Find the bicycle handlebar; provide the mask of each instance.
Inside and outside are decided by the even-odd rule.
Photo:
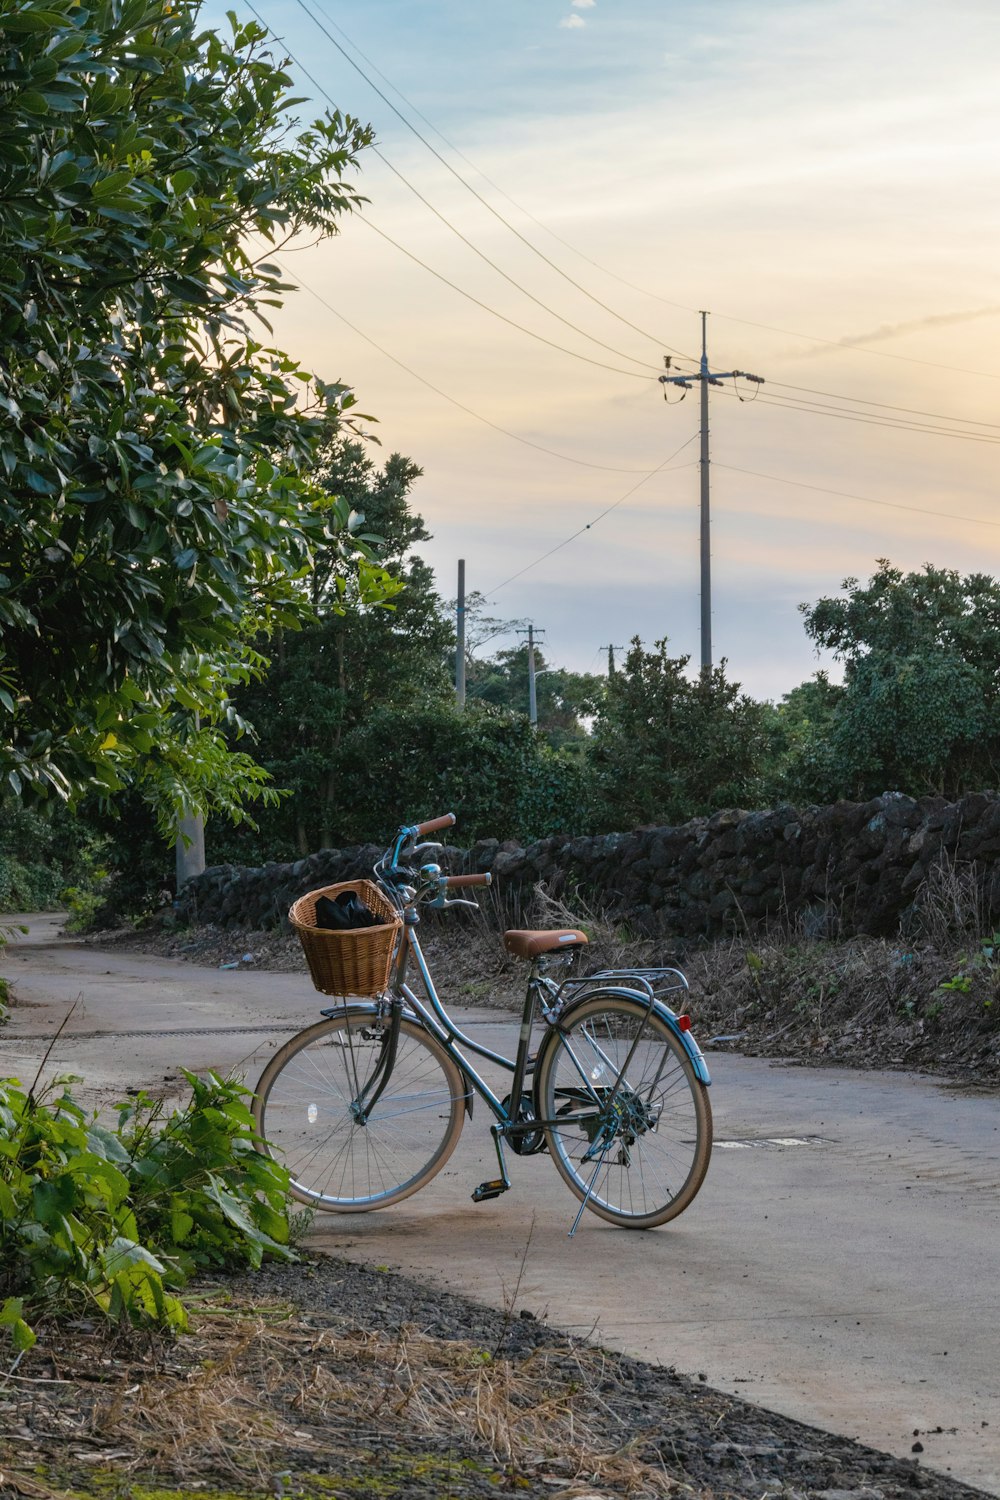
[[[487,872],[449,876],[443,877],[442,884],[448,889],[475,886],[489,886],[492,882],[492,874]]]
[[[457,820],[453,813],[447,813],[438,817],[427,820],[414,826],[411,831],[413,835],[418,837],[453,826]]]

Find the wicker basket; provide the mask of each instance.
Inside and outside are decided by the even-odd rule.
[[[367,880],[343,882],[309,892],[294,903],[289,912],[289,920],[301,940],[314,985],[321,993],[337,996],[373,996],[386,989],[395,946],[402,924],[400,914],[377,885]],[[316,903],[323,895],[334,901],[343,892],[353,892],[384,925],[344,930],[327,930],[316,926]]]

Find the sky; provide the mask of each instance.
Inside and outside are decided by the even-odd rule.
[[[776,699],[821,667],[797,606],[837,592],[846,577],[867,578],[883,556],[898,566],[1000,572],[995,442],[1000,441],[1000,151],[1000,10],[988,0],[668,0],[319,0],[253,0],[289,54],[304,117],[334,104],[375,126],[379,155],[365,152],[358,184],[369,202],[328,243],[291,252],[283,262],[299,287],[275,321],[275,342],[329,380],[344,380],[378,421],[376,459],[400,450],[424,468],[413,499],[434,539],[422,548],[444,596],[453,597],[458,558],[493,615],[535,622],[552,663],[596,671],[610,646],[668,637],[672,654],[699,657],[699,394],[659,385],[668,352],[676,374],[700,354],[700,309],[707,310],[710,367],[758,373],[765,385],[730,381],[710,395],[714,657],[753,695]],[[344,57],[345,51],[455,171],[451,173]]]

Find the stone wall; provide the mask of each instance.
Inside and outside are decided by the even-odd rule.
[[[1000,795],[971,793],[957,802],[887,793],[869,802],[751,812],[728,810],[675,827],[647,827],[625,834],[578,837],[556,835],[526,846],[486,840],[467,850],[448,847],[438,859],[451,872],[492,870],[506,920],[516,924],[538,881],[572,905],[576,891],[590,907],[610,912],[642,932],[685,935],[716,934],[779,916],[801,919],[809,932],[889,933],[906,923],[925,896],[924,878],[933,865],[973,866],[986,918],[1000,916]],[[256,869],[218,865],[186,884],[178,900],[180,914],[190,920],[231,926],[270,927],[281,924],[293,899],[310,889],[369,874],[380,849],[370,846],[325,850],[290,865],[271,864]]]

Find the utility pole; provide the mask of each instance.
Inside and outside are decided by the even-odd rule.
[[[624,646],[607,645],[608,677],[610,678],[616,674],[615,650],[626,650]]]
[[[204,829],[204,821],[200,813],[181,815],[177,820],[175,851],[176,886],[178,893],[186,881],[204,872],[206,867]]]
[[[176,823],[175,848],[175,867],[176,889],[178,893],[185,881],[203,873],[206,868],[204,828],[204,819],[201,813],[193,812],[178,816]],[[200,714],[196,711],[194,717],[194,726],[196,733],[200,728]]]
[[[756,385],[764,384],[763,378],[745,371],[710,372],[707,353],[707,312],[702,311],[702,349],[699,372],[691,375],[664,375],[659,377],[660,383],[690,389],[696,381],[700,384],[700,550],[701,668],[706,673],[712,669],[711,602],[710,471],[709,444],[709,385],[721,386],[725,379],[743,378]],[[669,356],[665,364],[670,368]]]
[[[456,632],[456,654],[455,687],[458,708],[464,708],[466,695],[466,680],[465,638],[466,616],[465,591],[465,559],[458,561],[458,582]]]
[[[534,646],[537,635],[544,635],[544,630],[536,632],[533,623],[529,623],[526,631],[518,632],[522,636],[526,635],[527,639],[529,702],[529,720],[532,727],[537,729],[537,716],[536,678]]]

